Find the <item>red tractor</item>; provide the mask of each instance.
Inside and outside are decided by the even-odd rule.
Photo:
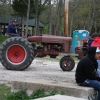
[[[52,58],[56,58],[58,55],[63,54],[64,56],[60,61],[60,66],[63,71],[70,71],[74,68],[75,64],[74,60],[70,57],[71,55],[70,51],[71,47],[72,38],[70,37],[65,37],[49,35],[42,35],[40,36],[33,36],[28,38],[28,39],[20,37],[13,37],[9,38],[3,42],[1,46],[0,47],[0,60],[3,66],[8,69],[11,70],[23,70],[29,67],[35,57],[44,57],[48,55]]]

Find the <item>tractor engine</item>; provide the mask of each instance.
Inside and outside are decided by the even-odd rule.
[[[37,46],[36,47],[34,50],[35,54],[35,56],[40,57],[44,57],[48,55],[52,58],[57,58],[55,57],[59,55],[60,54],[58,53],[63,51],[62,44],[52,43],[42,43]]]

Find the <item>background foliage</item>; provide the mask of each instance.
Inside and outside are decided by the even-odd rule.
[[[46,34],[63,35],[64,35],[64,8],[65,4],[64,1],[66,0],[31,0],[30,7],[30,14],[29,18],[34,18],[36,19],[36,35],[38,35],[37,33],[39,33],[38,24],[39,21],[43,23],[45,25],[44,32]],[[68,24],[69,28],[68,33],[71,37],[74,30],[83,30],[83,29],[87,30],[92,34],[94,32],[100,32],[100,0],[70,0],[69,3],[69,11],[68,9],[69,15],[69,22]],[[0,3],[0,14],[3,15],[8,16],[10,21],[10,15],[16,15],[16,13],[17,11],[17,15],[20,16],[24,15],[25,19],[27,17],[26,14],[27,12],[28,0],[1,0]]]

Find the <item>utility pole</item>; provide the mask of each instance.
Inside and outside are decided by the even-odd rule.
[[[69,0],[65,0],[65,5],[64,18],[64,36],[66,36],[67,38],[68,34],[68,12],[69,4]]]

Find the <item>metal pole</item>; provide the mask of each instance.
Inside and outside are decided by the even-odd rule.
[[[68,34],[68,10],[69,0],[65,0],[65,5],[64,18],[64,36],[66,36],[67,38]]]

